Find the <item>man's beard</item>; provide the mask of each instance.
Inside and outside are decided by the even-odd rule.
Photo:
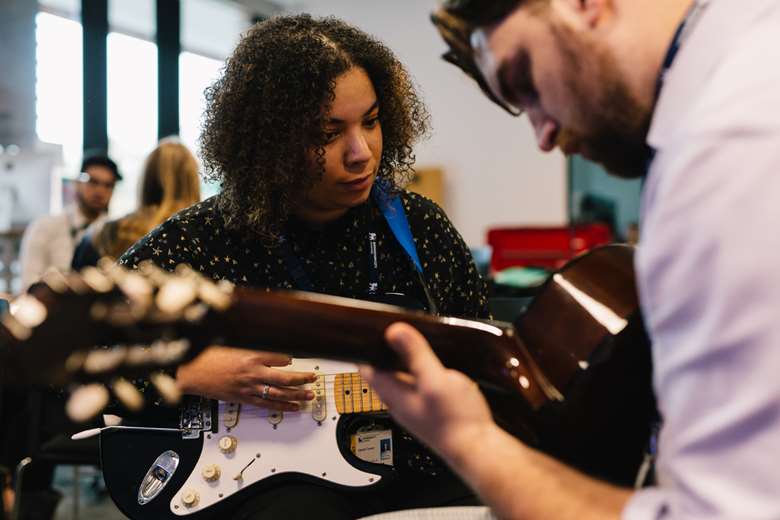
[[[612,56],[592,43],[585,41],[566,28],[554,25],[553,29],[567,69],[567,86],[572,95],[582,122],[587,129],[581,132],[564,129],[557,138],[564,149],[566,141],[572,141],[577,144],[585,157],[601,164],[609,172],[619,177],[632,178],[644,175],[653,151],[646,143],[652,112],[649,107],[644,107],[631,93]],[[599,82],[595,96],[582,87],[583,77],[597,78]],[[580,56],[590,55],[587,65],[583,64]]]
[[[93,220],[100,216],[102,213],[106,212],[108,208],[106,204],[100,207],[95,207],[94,205],[90,205],[82,193],[76,190],[76,198],[78,206],[81,211],[88,219]]]

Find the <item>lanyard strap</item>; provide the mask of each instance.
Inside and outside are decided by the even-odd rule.
[[[373,197],[396,239],[410,258],[418,275],[422,275],[422,266],[413,239],[408,221],[400,197],[396,196],[390,197],[382,187],[377,186],[372,192]],[[314,291],[314,287],[305,269],[301,260],[294,252],[286,236],[282,235],[279,241],[280,252],[287,268],[295,283],[296,288],[306,291]],[[370,223],[367,231],[368,253],[368,294],[373,295],[377,294],[379,290],[378,248],[377,235]]]
[[[396,239],[403,248],[413,263],[416,270],[420,273],[424,272],[418,255],[409,224],[400,197],[396,196],[390,197],[381,186],[371,192]]]
[[[661,70],[657,79],[655,97],[659,97],[666,75],[673,64],[678,54],[680,49],[690,33],[692,28],[698,20],[704,9],[708,4],[708,0],[696,0],[689,9],[685,17],[677,29],[663,62]]]
[[[667,73],[671,68],[683,44],[691,32],[691,30],[708,4],[709,0],[696,0],[689,9],[685,17],[678,27],[665,57],[658,77],[656,82],[655,99],[657,101],[660,95]],[[650,155],[646,163],[645,172],[645,178],[655,157],[656,153],[656,149],[651,149]]]

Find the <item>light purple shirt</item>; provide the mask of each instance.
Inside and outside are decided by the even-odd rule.
[[[642,238],[637,257],[638,283],[644,314],[653,342],[654,385],[664,422],[659,442],[658,486],[636,493],[623,513],[624,520],[675,519],[780,519],[780,0],[699,0],[707,5],[691,30],[667,76],[647,141],[658,151],[644,188],[642,206]]]

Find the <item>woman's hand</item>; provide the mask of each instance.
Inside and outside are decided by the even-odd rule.
[[[296,387],[316,381],[316,375],[311,372],[297,372],[272,368],[288,366],[292,361],[288,355],[219,346],[211,346],[189,363],[180,367],[177,372],[177,381],[183,393],[198,395],[229,402],[237,402],[249,404],[264,408],[285,411],[297,411],[300,407],[299,402],[314,399],[314,392]]]

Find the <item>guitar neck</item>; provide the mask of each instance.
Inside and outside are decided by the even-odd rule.
[[[189,333],[188,337],[200,337],[202,341],[259,349],[281,351],[296,357],[319,357],[370,364],[385,369],[399,370],[404,368],[397,356],[386,344],[383,334],[390,324],[401,321],[411,324],[425,336],[445,365],[466,372],[484,387],[496,389],[523,399],[535,409],[555,397],[556,391],[542,374],[511,326],[507,324],[435,317],[421,312],[409,312],[397,307],[309,293],[266,293],[248,289],[236,288],[231,305],[222,312],[214,311],[199,324],[201,331]]]
[[[337,412],[342,415],[356,413],[376,412],[387,411],[387,407],[359,373],[342,373],[336,375],[334,379],[334,394]]]

